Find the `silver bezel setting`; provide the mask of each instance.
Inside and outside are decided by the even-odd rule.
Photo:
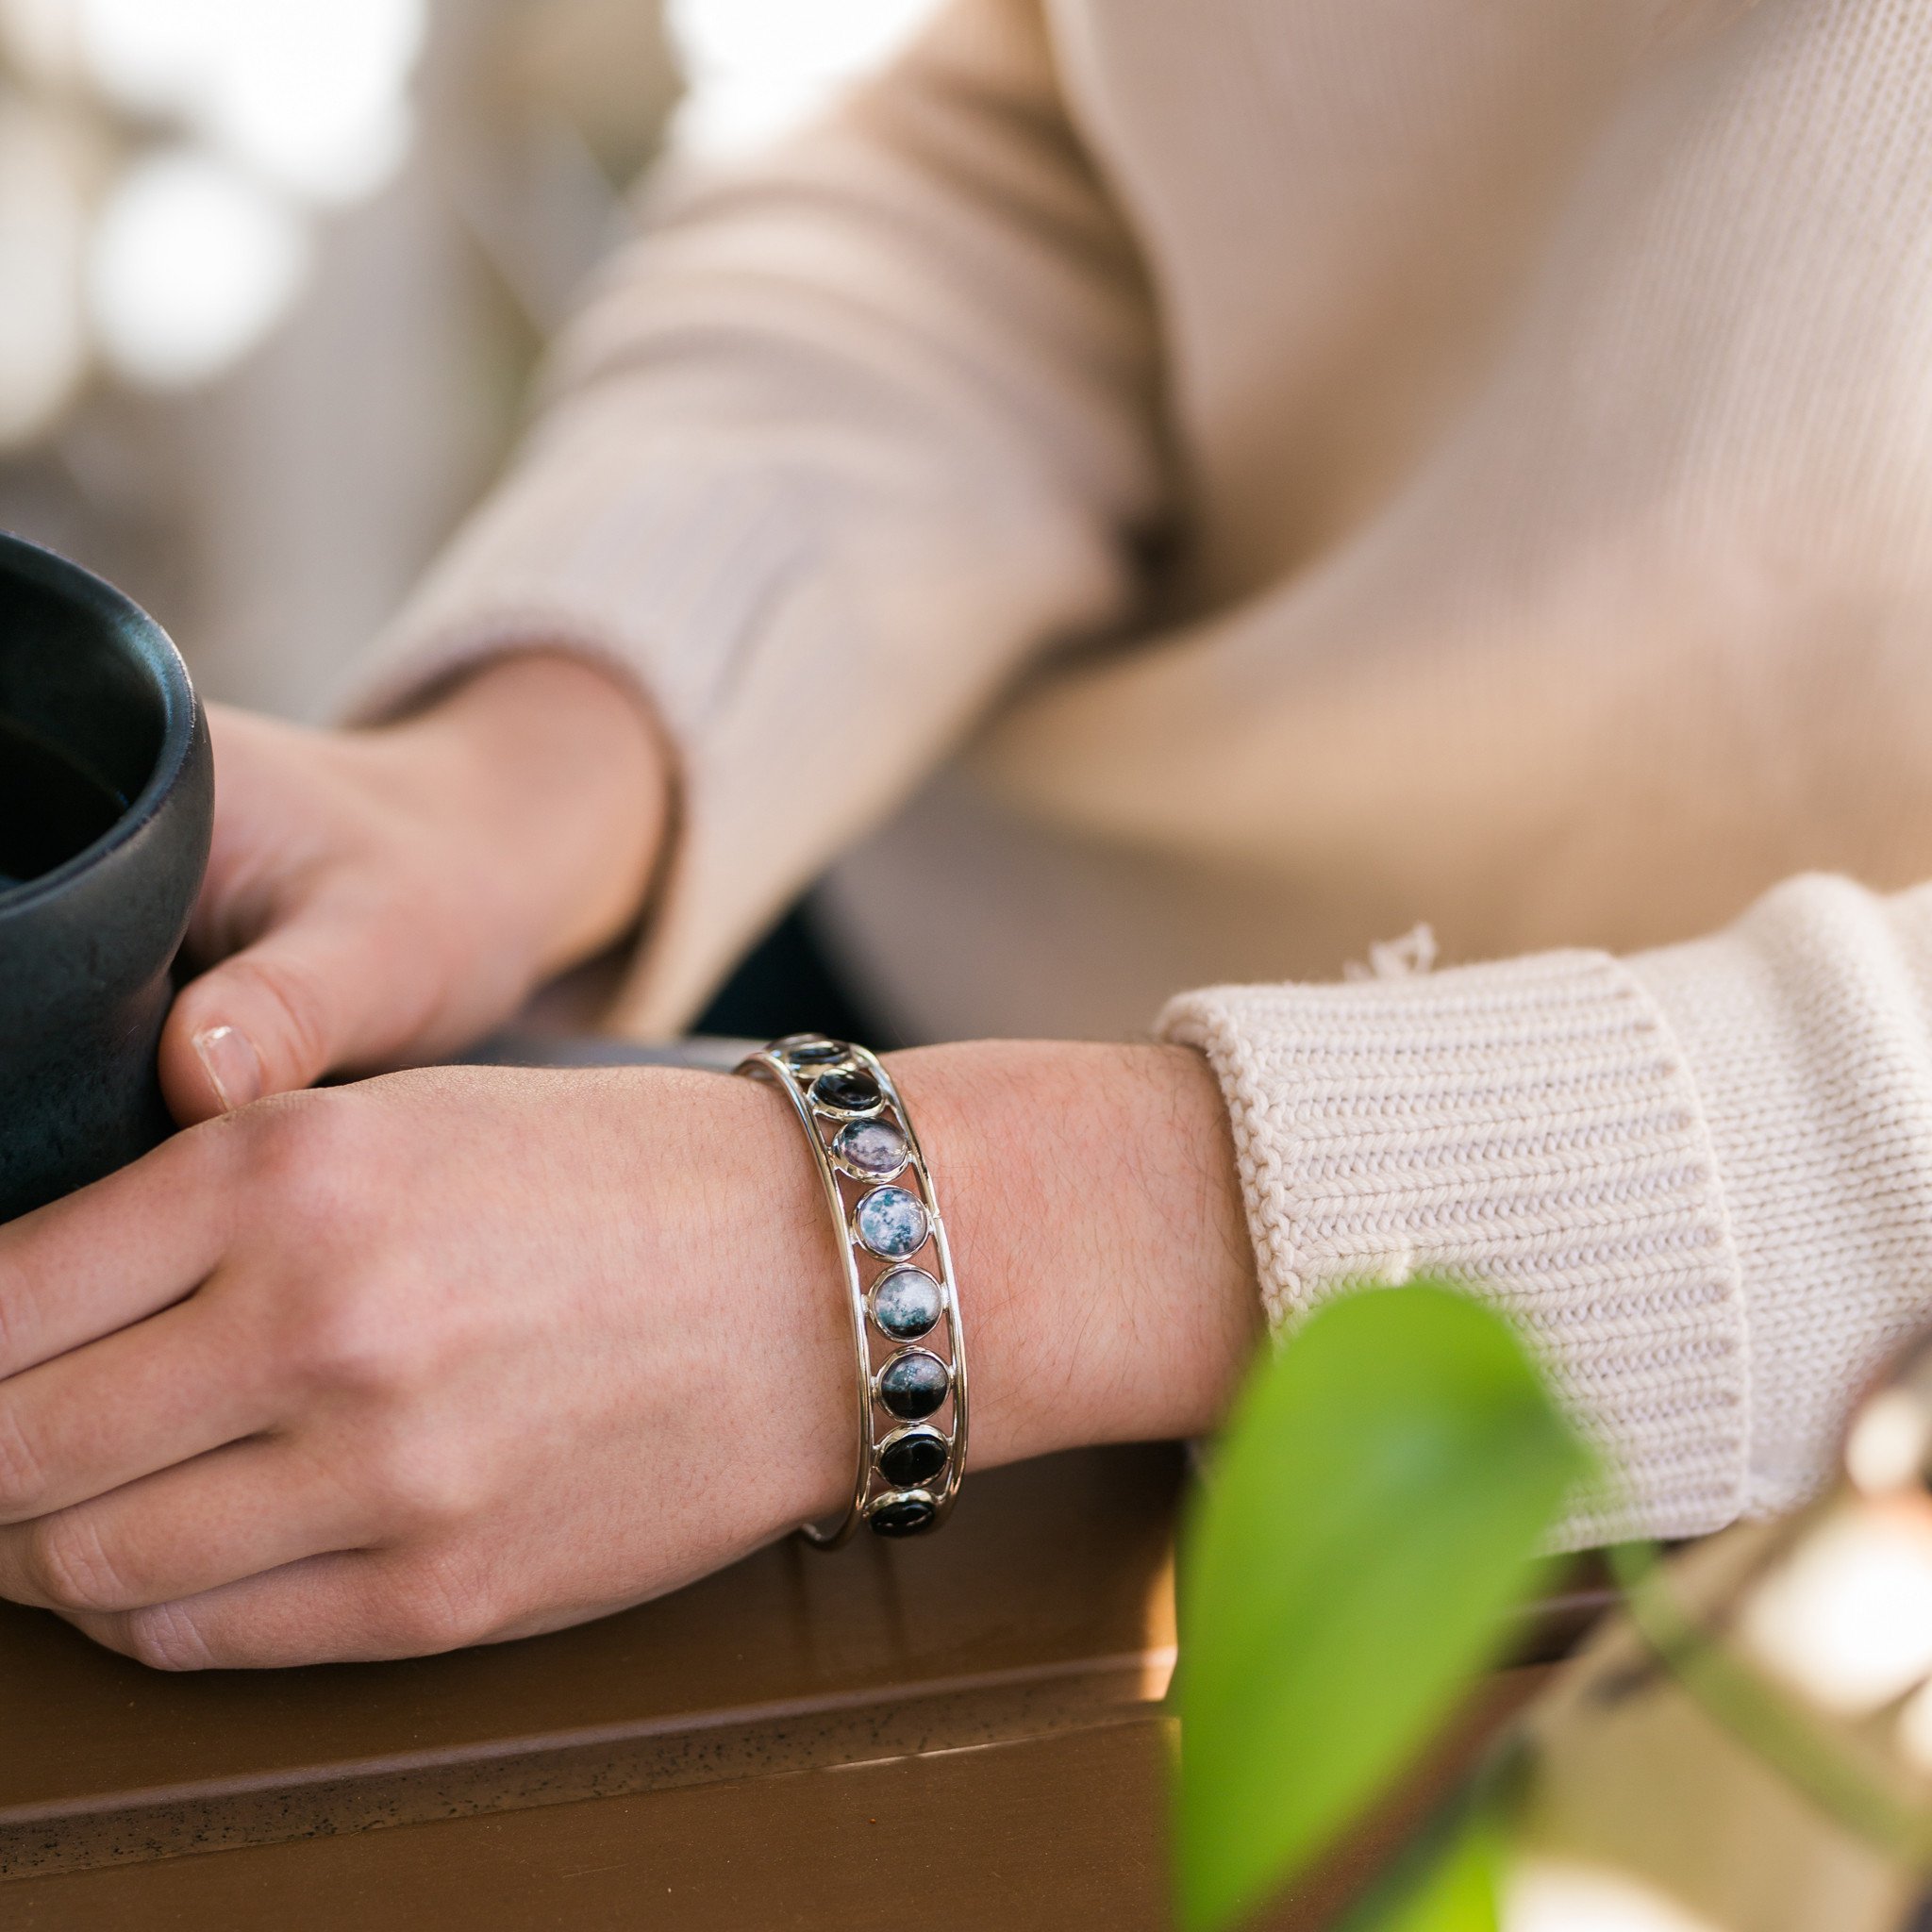
[[[874,1056],[859,1045],[825,1040],[840,1057],[797,1061],[795,1050],[824,1038],[791,1036],[746,1058],[738,1072],[767,1082],[784,1092],[803,1128],[841,1240],[841,1263],[850,1306],[855,1349],[854,1393],[858,1436],[853,1491],[842,1515],[823,1524],[802,1524],[801,1535],[817,1548],[837,1548],[890,1502],[930,1503],[933,1520],[912,1534],[930,1533],[949,1516],[963,1479],[968,1440],[967,1369],[949,1241],[923,1152],[892,1080]],[[941,1307],[933,1324],[919,1337],[891,1337],[874,1321],[873,1293],[887,1276],[910,1266],[938,1289]],[[858,1230],[858,1206],[882,1187],[891,1187],[912,1198],[923,1218],[923,1239],[906,1253],[879,1254]],[[945,1391],[932,1412],[918,1418],[898,1417],[881,1400],[880,1378],[894,1362],[915,1354],[936,1360],[945,1378]],[[878,1174],[849,1166],[831,1152],[838,1133],[856,1121],[884,1120],[904,1137],[908,1157],[893,1175]],[[908,1487],[890,1481],[878,1461],[885,1447],[913,1438],[938,1442],[946,1458],[933,1477]],[[811,1091],[822,1075],[837,1072],[864,1073],[878,1085],[880,1101],[860,1110],[821,1105]]]
[[[870,1114],[841,1120],[838,1132],[828,1145],[829,1156],[841,1172],[870,1185],[889,1184],[897,1180],[911,1163],[912,1152],[909,1139],[896,1123],[886,1120],[877,1109]],[[852,1128],[884,1124],[898,1133],[904,1152],[897,1165],[887,1171],[862,1167],[839,1150],[839,1143]]]
[[[944,1407],[952,1392],[952,1372],[950,1366],[933,1351],[916,1344],[895,1347],[893,1355],[876,1370],[872,1377],[874,1400],[899,1424],[926,1423]],[[918,1416],[906,1416],[891,1408],[886,1401],[883,1390],[884,1377],[892,1368],[913,1357],[923,1357],[933,1362],[941,1372],[945,1379],[945,1387],[939,1400],[932,1408]]]
[[[767,1050],[776,1056],[800,1075],[814,1079],[823,1073],[848,1069],[852,1062],[851,1048],[846,1043],[823,1036],[790,1036],[774,1043]],[[830,1049],[822,1058],[814,1051],[820,1048]]]
[[[943,1457],[950,1457],[951,1444],[945,1433],[927,1421],[903,1424],[887,1434],[877,1444],[875,1454],[881,1465],[881,1475],[885,1474],[883,1464],[886,1455],[897,1445],[911,1440],[933,1441],[939,1445]],[[938,1474],[945,1469],[946,1464],[943,1460],[934,1474]],[[932,1478],[924,1478],[917,1487],[922,1487]]]
[[[854,1061],[841,1064],[814,1064],[808,1069],[809,1078],[808,1099],[812,1109],[827,1118],[842,1122],[853,1122],[879,1117],[886,1108],[886,1097],[883,1084],[873,1068]],[[816,1091],[823,1076],[852,1074],[869,1074],[880,1087],[880,1097],[875,1101],[858,1108],[846,1108],[821,1098]]]
[[[883,1340],[896,1347],[921,1341],[938,1326],[946,1314],[946,1292],[942,1284],[927,1270],[909,1260],[890,1264],[874,1281],[866,1295],[868,1315],[873,1326]],[[906,1274],[918,1274],[934,1289],[937,1304],[932,1321],[913,1333],[900,1334],[885,1326],[879,1318],[877,1301],[879,1291],[891,1278]]]
[[[926,1203],[912,1190],[905,1188],[896,1181],[868,1187],[854,1204],[849,1224],[853,1240],[869,1255],[892,1266],[907,1265],[931,1242],[934,1218]],[[860,1209],[876,1194],[885,1191],[903,1193],[913,1201],[922,1217],[922,1232],[918,1241],[904,1250],[886,1250],[874,1245],[865,1236],[860,1225]]]
[[[909,1504],[923,1504],[934,1511],[931,1521],[921,1528],[905,1534],[924,1534],[937,1525],[941,1507],[940,1497],[923,1486],[908,1490],[887,1491],[872,1498],[865,1506],[863,1515],[869,1524],[874,1517],[889,1507]]]

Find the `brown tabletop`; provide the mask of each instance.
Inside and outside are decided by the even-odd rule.
[[[387,1859],[407,1859],[461,1818],[492,1848],[524,1843],[511,1819],[525,1820],[544,1852],[526,1873],[522,1903],[437,1895],[410,1910],[407,1924],[531,1924],[528,1888],[555,1875],[559,1911],[571,1890],[561,1874],[601,1831],[638,1842],[637,1806],[701,1863],[697,1840],[757,1843],[743,1788],[783,1789],[776,1807],[811,1811],[799,1774],[841,1766],[848,1793],[883,1763],[917,1762],[943,1782],[947,1754],[1152,1721],[1174,1660],[1168,1550],[1180,1457],[1160,1446],[1071,1457],[979,1478],[944,1537],[892,1544],[868,1539],[829,1558],[787,1542],[674,1596],[572,1632],[407,1663],[262,1674],[158,1674],[100,1651],[48,1615],[0,1606],[0,1926],[124,1923],[164,1924],[167,1902],[248,1883],[264,1850],[330,1838],[364,1883],[388,1892]],[[725,1790],[744,1827],[716,1836],[702,1792]],[[430,1870],[480,1857],[468,1837],[430,1856]],[[409,1829],[377,1848],[379,1827]]]
[[[185,1926],[739,1927],[1155,1927],[1166,1924],[1161,1847],[1164,1696],[1174,1653],[1170,1552],[1182,1457],[1167,1446],[1081,1453],[976,1478],[943,1537],[891,1544],[868,1539],[829,1558],[785,1543],[670,1598],[571,1632],[414,1662],[261,1674],[156,1674],[96,1649],[50,1616],[0,1606],[0,1928],[87,1932]],[[1333,1873],[1283,1923],[1319,1924]],[[1491,1705],[1514,1701],[1531,1675],[1517,1672],[1491,1689]],[[1370,1833],[1343,1865],[1371,1856]],[[1561,1642],[1560,1617],[1539,1641]]]

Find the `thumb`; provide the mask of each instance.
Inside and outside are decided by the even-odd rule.
[[[158,1068],[164,1095],[176,1121],[184,1126],[233,1110],[264,1096],[306,1088],[343,1062],[380,1051],[386,1042],[373,1036],[387,975],[368,924],[318,909],[304,911],[190,983],[177,996],[162,1034]]]

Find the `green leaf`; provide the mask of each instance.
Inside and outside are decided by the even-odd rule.
[[[1504,1853],[1503,1838],[1493,1818],[1484,1810],[1463,1813],[1449,1843],[1437,1849],[1425,1867],[1399,1890],[1379,1893],[1367,1909],[1349,1918],[1346,1932],[1499,1932],[1499,1881]]]
[[[1441,1285],[1421,1284],[1351,1294],[1326,1304],[1257,1367],[1237,1407],[1188,1529],[1181,1574],[1181,1746],[1175,1835],[1180,1916],[1189,1932],[1220,1932],[1263,1902],[1317,1857],[1434,1733],[1495,1648],[1506,1614],[1537,1582],[1536,1548],[1589,1464],[1511,1325],[1495,1312]]]
[[[1492,1748],[1474,1774],[1432,1813],[1345,1913],[1336,1932],[1499,1932],[1501,1887],[1512,1828],[1520,1816],[1526,1785],[1526,1759],[1519,1745]]]

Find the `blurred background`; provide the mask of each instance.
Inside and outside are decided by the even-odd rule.
[[[55,546],[122,585],[169,626],[208,695],[311,720],[327,715],[345,667],[501,465],[517,430],[535,358],[626,213],[625,194],[648,167],[713,165],[801,120],[893,51],[932,8],[926,0],[0,0],[0,525]]]

